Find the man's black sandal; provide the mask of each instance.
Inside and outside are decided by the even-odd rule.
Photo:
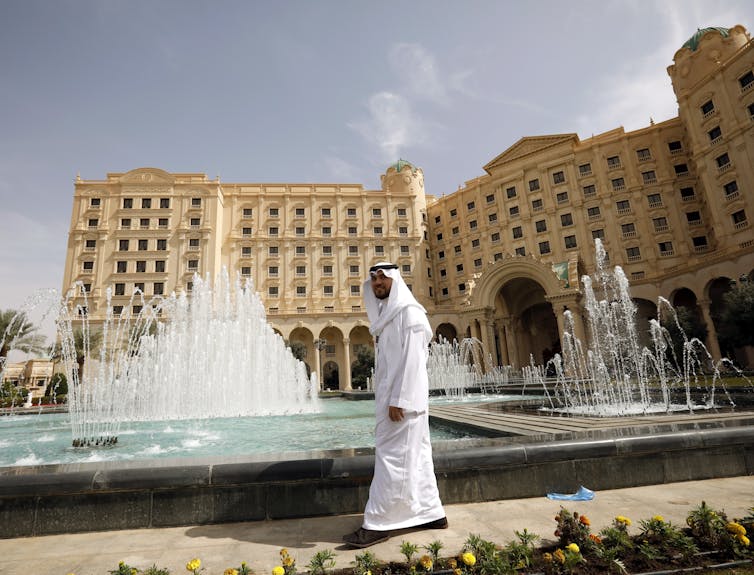
[[[365,529],[361,527],[354,532],[343,537],[343,541],[350,546],[358,548],[365,548],[389,539],[391,535],[391,531],[381,531]]]

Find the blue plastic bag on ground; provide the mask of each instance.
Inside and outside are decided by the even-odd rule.
[[[595,497],[595,493],[591,490],[584,487],[585,486],[580,486],[579,490],[575,493],[571,494],[547,493],[547,498],[553,500],[578,501],[587,501],[591,500]]]

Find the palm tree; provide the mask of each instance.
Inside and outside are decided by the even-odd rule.
[[[25,312],[20,312],[10,309],[4,311],[0,309],[0,358],[7,358],[7,354],[13,349],[19,350],[28,353],[42,353],[46,352],[45,343],[46,338],[42,335],[35,332],[39,329],[29,321]]]

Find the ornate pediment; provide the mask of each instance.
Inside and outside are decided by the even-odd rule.
[[[153,185],[172,185],[176,178],[168,172],[155,168],[139,168],[125,173],[119,179],[120,182],[126,184]]]
[[[547,149],[552,147],[566,143],[579,141],[576,133],[571,134],[562,134],[545,136],[525,137],[522,138],[512,146],[483,167],[490,175],[496,167],[504,165],[512,161]]]

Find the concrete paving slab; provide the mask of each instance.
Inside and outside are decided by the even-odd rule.
[[[341,542],[342,535],[357,528],[361,521],[361,515],[338,516],[154,529],[143,529],[43,536],[0,540],[0,572],[4,575],[67,575],[105,575],[123,561],[142,570],[152,565],[169,569],[173,575],[185,573],[185,564],[194,557],[201,558],[205,575],[222,574],[227,567],[238,567],[243,560],[259,575],[268,574],[279,561],[279,550],[285,546],[296,560],[300,571],[305,571],[307,563],[318,550],[330,549],[336,553],[336,567],[348,567],[361,551],[346,549]],[[541,497],[445,506],[450,525],[447,530],[396,533],[392,538],[369,549],[381,560],[401,560],[400,543],[404,540],[423,546],[439,539],[444,545],[443,555],[457,554],[470,532],[503,545],[513,539],[515,530],[527,529],[550,541],[554,540],[554,516],[562,506],[589,516],[593,533],[608,525],[616,515],[624,515],[635,521],[632,530],[637,529],[638,521],[658,514],[677,525],[683,525],[688,512],[704,500],[712,507],[726,511],[730,518],[745,516],[754,503],[754,475],[599,491],[594,500],[586,502],[560,502]]]

